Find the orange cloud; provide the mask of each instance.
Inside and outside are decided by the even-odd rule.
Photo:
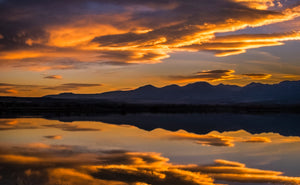
[[[39,158],[35,157],[28,156],[16,155],[0,155],[0,160],[1,162],[10,163],[19,163],[23,164],[30,163],[37,163],[42,161]]]
[[[48,79],[62,79],[62,76],[60,75],[48,75],[50,76],[46,76],[43,78]]]
[[[271,77],[272,76],[271,74],[253,73],[244,74],[240,75],[234,74],[235,72],[235,70],[229,69],[225,70],[221,69],[223,70],[204,70],[200,72],[196,72],[195,74],[191,75],[174,75],[167,77],[167,79],[178,82],[192,82],[201,80],[208,81],[220,81],[236,79],[242,79],[246,77],[248,77],[252,79],[257,80],[267,79]]]

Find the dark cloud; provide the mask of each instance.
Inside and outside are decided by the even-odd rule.
[[[56,86],[50,87],[46,87],[42,89],[53,90],[65,91],[76,90],[81,88],[90,87],[98,87],[103,85],[101,84],[90,84],[86,83],[88,84],[82,83],[65,83],[67,84],[63,84]]]
[[[26,85],[18,84],[4,83],[0,83],[0,87],[9,87],[18,88],[16,87],[23,88],[34,88],[39,87],[41,86],[35,85]]]
[[[245,76],[250,77],[250,78],[255,80],[256,79],[266,79],[271,77],[273,75],[269,74],[257,73],[250,73],[246,74],[242,74]]]
[[[48,75],[50,76],[46,76],[43,78],[48,79],[62,79],[62,76],[58,75]]]
[[[44,138],[57,140],[62,139],[62,136],[60,135],[50,135],[48,136],[44,136]]]
[[[0,94],[7,94],[11,95],[18,94],[20,90],[21,91],[27,91],[31,90],[35,88],[40,88],[44,86],[34,85],[26,85],[18,84],[4,83],[0,83]]]
[[[108,60],[108,62],[103,62],[107,64],[112,63],[113,65],[116,64],[123,63],[127,64],[142,63],[154,63],[158,61],[160,61],[160,59],[166,58],[166,54],[162,52],[154,50],[124,50],[126,51],[120,50],[115,51],[102,51],[100,57],[103,61]]]

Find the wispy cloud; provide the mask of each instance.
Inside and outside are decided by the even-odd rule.
[[[4,83],[0,83],[0,94],[5,94],[14,95],[19,93],[19,91],[27,91],[31,89],[36,88],[42,87],[43,86],[35,85],[28,85],[18,84]]]
[[[249,77],[254,80],[268,79],[269,78],[273,75],[269,74],[261,74],[250,73],[246,74],[241,74],[248,77]]]
[[[92,87],[99,87],[103,85],[101,84],[97,84],[81,83],[65,83],[67,84],[63,84],[56,86],[49,86],[42,89],[52,90],[65,91],[77,90],[81,88]]]
[[[225,69],[227,70],[221,69],[223,70],[206,70],[194,73],[195,74],[189,75],[172,75],[167,77],[167,79],[174,81],[181,82],[189,82],[202,80],[207,81],[219,81],[237,79],[250,78],[256,80],[268,79],[269,78],[272,76],[271,74],[257,73],[241,74],[243,75],[234,74],[235,72],[235,70],[229,69]]]

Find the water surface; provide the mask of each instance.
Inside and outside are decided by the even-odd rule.
[[[94,117],[64,117],[48,119],[42,118],[6,118],[0,119],[0,184],[114,184],[157,185],[164,184],[168,185],[203,184],[267,184],[271,183],[286,184],[300,184],[300,138],[297,134],[297,121],[300,115],[231,115],[227,114],[207,115],[176,115],[172,114],[160,115],[144,114],[146,115],[110,115]],[[261,127],[254,130],[260,123]]]

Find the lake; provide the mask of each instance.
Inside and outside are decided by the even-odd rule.
[[[300,184],[300,115],[296,114],[139,114],[113,115],[109,114],[94,116],[43,117],[4,118],[0,118],[0,184],[9,185],[15,184],[50,185],[90,184],[117,185],[183,185],[244,184]]]

